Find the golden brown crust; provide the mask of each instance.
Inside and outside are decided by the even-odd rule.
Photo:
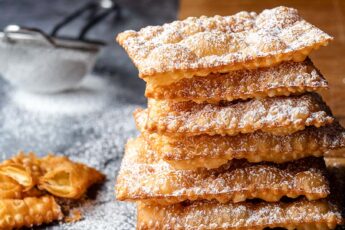
[[[213,135],[217,134],[224,135],[236,135],[240,133],[251,133],[257,131],[261,131],[278,135],[287,135],[302,130],[307,126],[313,126],[320,127],[332,123],[334,119],[329,109],[318,94],[308,93],[300,96],[282,97],[259,99],[244,101],[229,102],[217,105],[204,103],[200,104],[192,102],[178,102],[149,100],[148,109],[143,111],[139,110],[134,113],[137,121],[143,123],[146,128],[149,132],[156,132],[160,134],[171,135],[183,135],[190,136],[204,134]]]
[[[173,167],[180,169],[193,169],[201,167],[212,168],[216,168],[224,164],[233,159],[245,159],[251,162],[257,162],[266,161],[278,163],[282,163],[311,156],[320,157],[325,155],[330,156],[336,156],[335,150],[339,151],[338,156],[342,156],[344,151],[345,143],[345,129],[340,126],[338,122],[318,128],[314,127],[308,127],[304,130],[285,136],[278,136],[267,133],[257,132],[246,134],[241,134],[234,136],[225,136],[217,135],[211,136],[207,135],[189,136],[170,136],[160,135],[156,133],[149,133],[144,130],[144,127],[140,127],[144,138],[148,141],[152,149]]]
[[[22,195],[24,188],[13,179],[12,178],[5,175],[0,174],[0,199],[17,199],[22,197]]]
[[[264,202],[256,203],[229,203],[223,204],[211,201],[200,201],[189,204],[177,204],[169,206],[152,206],[139,203],[137,215],[137,229],[144,230],[152,229],[163,230],[186,229],[215,229],[219,230],[224,229],[242,230],[249,229],[254,230],[259,229],[279,227],[290,229],[303,229],[309,230],[334,229],[336,225],[341,224],[343,220],[340,213],[335,205],[326,200],[308,201],[302,199],[287,203],[280,202],[276,203],[268,203]]]
[[[158,100],[191,101],[198,103],[206,102],[211,103],[217,103],[220,101],[231,101],[239,99],[258,98],[284,96],[300,94],[309,91],[317,91],[329,87],[327,82],[309,59],[303,62],[284,62],[276,66],[267,68],[263,68],[252,70],[240,70],[222,74],[220,73],[212,74],[202,77],[198,77],[186,78],[168,85],[156,86],[148,83],[146,89],[146,97]]]
[[[38,183],[38,179],[43,173],[42,169],[40,166],[40,161],[34,153],[24,154],[23,152],[19,152],[18,154],[7,160],[6,160],[0,164],[0,174],[10,177],[15,180],[19,184],[24,187],[25,191],[29,191],[32,188]]]
[[[253,12],[240,12],[232,16],[221,17],[221,16],[193,18],[188,18],[182,21],[177,21],[161,26],[150,26],[142,29],[138,32],[131,30],[120,33],[117,37],[117,41],[124,48],[139,70],[139,76],[156,85],[169,84],[180,79],[195,76],[205,76],[212,72],[226,72],[246,68],[250,69],[270,66],[287,60],[302,61],[312,50],[328,44],[332,37],[302,19],[294,8],[281,7],[265,10],[258,15]]]
[[[83,164],[77,163],[71,161],[66,157],[49,155],[41,159],[42,163],[42,167],[47,171],[39,180],[39,188],[47,191],[56,196],[65,198],[78,199],[82,196],[91,185],[102,182],[105,178],[103,174],[94,169]]]
[[[63,215],[58,204],[55,201],[54,196],[43,196],[38,198],[36,197],[27,197],[22,200],[16,199],[0,199],[0,229],[18,229],[24,227],[31,227],[43,224],[44,223],[49,223],[55,220],[60,220]]]
[[[100,182],[104,180],[104,175],[94,169],[83,164],[77,163],[70,160],[66,157],[62,156],[49,155],[45,157],[39,158],[33,153],[25,154],[21,151],[19,154],[5,161],[0,164],[0,175],[5,176],[10,178],[20,185],[20,189],[16,190],[19,194],[16,193],[16,197],[10,197],[15,198],[24,197],[30,196],[30,194],[38,194],[42,190],[47,191],[56,196],[60,197],[76,199],[80,198],[91,185]],[[0,195],[2,191],[0,187]],[[37,189],[38,186],[40,190]]]
[[[274,202],[279,201],[281,197],[285,196],[293,198],[300,196],[306,196],[308,199],[313,200],[327,197],[329,193],[329,187],[327,179],[325,176],[325,165],[322,158],[308,158],[284,164],[265,163],[251,164],[244,160],[234,160],[223,166],[217,169],[209,170],[204,169],[192,170],[178,170],[173,168],[168,164],[159,158],[155,152],[151,150],[143,138],[140,137],[135,140],[130,140],[127,145],[125,155],[117,181],[116,190],[117,199],[131,201],[140,201],[148,203],[165,204],[163,205],[178,203],[187,200],[211,200],[215,199],[221,202],[241,202],[247,199],[259,198],[269,202]]]

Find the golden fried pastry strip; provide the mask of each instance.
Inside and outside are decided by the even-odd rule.
[[[256,99],[245,101],[229,102],[217,105],[204,103],[200,104],[192,102],[178,102],[149,100],[148,109],[143,111],[137,110],[135,113],[136,120],[144,125],[149,132],[155,132],[167,135],[185,135],[190,136],[204,134],[213,135],[217,134],[224,135],[236,135],[240,133],[251,133],[255,131],[261,131],[277,135],[287,135],[303,129],[307,126],[313,126],[320,127],[333,122],[334,119],[329,109],[318,94],[308,93],[300,96],[280,97],[260,99]]]
[[[54,196],[44,196],[40,197],[27,197],[22,200],[18,199],[0,199],[0,229],[16,229],[24,227],[30,227],[40,225],[44,223],[49,223],[55,220],[60,220],[63,216],[59,206],[55,201]]]
[[[263,163],[255,164],[251,164],[244,160],[234,160],[227,164],[217,169],[209,170],[204,169],[192,170],[178,170],[173,168],[163,161],[159,157],[155,152],[151,150],[143,138],[140,137],[135,140],[130,140],[127,145],[125,155],[117,181],[116,189],[117,199],[131,201],[143,201],[147,203],[160,204],[164,205],[178,203],[187,200],[210,200],[215,199],[222,203],[230,201],[233,202],[241,202],[247,199],[259,198],[269,202],[275,202],[280,200],[284,196],[294,198],[300,196],[306,196],[309,200],[313,200],[327,197],[329,193],[329,187],[327,179],[325,176],[325,165],[322,158],[308,158],[284,164]]]
[[[286,96],[296,94],[300,94],[309,91],[315,91],[327,88],[328,84],[309,59],[303,62],[285,62],[273,67],[250,70],[244,70],[232,71],[228,73],[220,73],[212,74],[202,77],[186,78],[172,84],[160,86],[156,86],[148,83],[146,89],[146,97],[159,100],[192,101],[199,103],[205,102],[212,103],[217,103],[221,101],[231,101],[239,99],[258,98],[282,96]]]
[[[52,194],[59,197],[69,198],[76,199],[80,198],[90,186],[96,183],[99,183],[104,180],[104,175],[99,172],[98,171],[83,164],[77,163],[70,161],[67,157],[59,156],[55,156],[49,155],[41,159],[42,163],[42,167],[47,171],[39,180],[39,188],[46,190]]]
[[[23,187],[19,184],[13,179],[12,178],[5,175],[0,174],[0,199],[17,199],[22,197]]]
[[[36,155],[32,153],[26,154],[22,152],[15,156],[10,159],[6,160],[0,164],[0,174],[10,177],[16,181],[25,188],[25,192],[29,190],[37,184],[39,178],[43,173],[40,166],[40,162]]]
[[[13,179],[23,186],[28,190],[32,188],[35,184],[34,183],[32,175],[31,177],[31,172],[27,170],[24,166],[17,164],[9,164],[5,165],[1,165],[0,168],[0,174],[3,175],[7,176]]]
[[[225,136],[217,135],[211,136],[207,135],[189,136],[170,136],[160,135],[156,133],[149,133],[144,130],[144,127],[140,127],[144,137],[149,143],[153,150],[158,154],[173,167],[179,169],[194,169],[202,167],[211,168],[217,168],[233,159],[245,159],[251,162],[257,162],[266,161],[278,163],[282,163],[312,156],[318,157],[331,155],[336,156],[335,152],[327,153],[331,150],[338,150],[340,156],[344,154],[339,151],[345,152],[345,129],[340,126],[336,121],[332,124],[318,128],[314,127],[310,127],[292,134],[284,136],[278,136],[258,131],[253,133],[245,134],[241,134],[234,136]]]
[[[152,85],[167,85],[185,78],[196,76],[206,76],[212,73],[224,73],[245,68],[250,69],[272,66],[283,61],[303,61],[311,51],[327,44],[332,39],[329,35],[302,19],[295,8],[280,7],[265,10],[258,15],[253,12],[240,12],[234,15],[222,17],[221,16],[207,17],[203,16],[199,18],[191,17],[181,21],[177,21],[161,26],[150,26],[142,29],[138,32],[131,30],[120,33],[117,37],[117,41],[124,48],[139,70],[139,76]]]
[[[343,222],[341,215],[336,206],[327,200],[308,201],[299,199],[290,203],[285,203],[281,202],[275,203],[268,203],[264,202],[256,203],[226,203],[224,204],[211,201],[199,201],[188,204],[181,203],[169,206],[152,206],[141,203],[138,204],[137,221],[137,229],[143,230],[150,229],[164,230],[183,229],[243,229],[259,229],[279,227],[290,229],[312,230],[333,229],[339,224]]]

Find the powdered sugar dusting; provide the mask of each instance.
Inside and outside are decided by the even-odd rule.
[[[228,201],[233,202],[241,202],[247,199],[260,198],[267,201],[279,201],[281,197],[286,196],[293,198],[299,196],[307,196],[310,200],[324,198],[329,194],[329,188],[327,179],[325,176],[325,165],[323,159],[319,158],[308,158],[293,162],[284,164],[265,163],[251,164],[243,160],[234,160],[219,168],[210,170],[205,169],[191,170],[181,170],[175,169],[161,159],[159,155],[150,148],[143,138],[140,137],[135,140],[130,140],[127,145],[125,154],[117,182],[117,198],[121,200],[153,202],[162,204],[177,203],[187,200],[216,199],[223,203]]]
[[[202,77],[198,76],[190,78],[185,78],[172,84],[155,86],[148,82],[145,94],[148,98],[152,98],[160,100],[165,100],[186,101],[190,100],[201,103],[206,101],[210,103],[219,103],[219,101],[231,101],[239,99],[260,98],[266,97],[285,96],[301,93],[308,91],[314,91],[328,87],[328,83],[317,70],[309,59],[302,62],[285,62],[273,67],[248,70],[243,70],[233,71],[226,73],[215,73]]]
[[[252,12],[241,12],[231,16],[220,17],[222,16],[207,17],[203,16],[199,18],[190,17],[182,21],[177,21],[159,26],[151,26],[144,28],[137,32],[132,30],[124,32],[118,35],[117,40],[126,50],[138,68],[141,76],[146,77],[162,73],[180,71],[192,75],[199,74],[198,70],[204,69],[203,75],[220,69],[227,66],[222,72],[248,67],[253,68],[261,66],[270,66],[281,61],[295,59],[300,61],[308,55],[312,49],[327,44],[331,37],[299,17],[297,10],[285,7],[277,7],[263,12],[258,15]]]
[[[114,88],[107,85],[107,82],[95,76],[90,75],[84,80],[81,85],[73,90],[66,91],[61,93],[53,94],[35,94],[19,90],[12,93],[11,97],[14,102],[25,109],[34,112],[41,112],[53,114],[66,114],[70,115],[81,114],[86,114],[92,112],[99,111],[105,108],[110,102]]]
[[[217,134],[224,135],[236,135],[240,133],[250,133],[259,130],[277,135],[283,135],[290,134],[303,129],[307,126],[314,126],[319,127],[333,122],[334,118],[327,107],[322,100],[317,94],[305,94],[300,96],[282,97],[278,97],[234,102],[217,105],[204,103],[202,104],[197,104],[193,102],[179,102],[149,100],[147,128],[150,131],[156,131],[159,133],[169,135],[193,135],[206,134],[213,135]]]
[[[99,187],[90,189],[87,200],[77,205],[83,216],[82,220],[73,224],[61,223],[50,225],[49,229],[115,229],[135,229],[135,209],[134,205],[115,201],[114,190],[114,181],[119,169],[126,141],[129,137],[137,135],[132,114],[137,106],[122,102],[121,98],[131,99],[131,94],[113,83],[105,76],[96,78],[94,82],[96,90],[95,102],[101,98],[107,102],[100,107],[98,106],[83,110],[84,106],[78,107],[88,102],[88,96],[84,97],[84,93],[75,97],[73,91],[69,95],[61,98],[60,104],[61,110],[57,111],[55,106],[42,108],[24,106],[13,99],[14,95],[7,86],[4,90],[8,94],[2,95],[4,100],[0,101],[1,105],[0,114],[0,134],[1,160],[5,159],[20,149],[27,151],[34,151],[40,156],[52,152],[65,155],[75,161],[84,163],[99,170],[107,176],[105,183]],[[81,110],[77,111],[68,106],[73,104]],[[74,98],[73,103],[68,101],[70,97]],[[100,93],[97,89],[109,91]],[[66,103],[68,107],[62,108]],[[42,226],[43,229],[49,228]]]
[[[326,200],[308,201],[299,199],[292,202],[286,203],[282,202],[272,203],[261,202],[257,203],[244,202],[235,204],[231,203],[222,204],[216,202],[202,201],[184,204],[178,204],[170,206],[148,206],[141,204],[138,207],[138,229],[177,229],[181,228],[190,229],[259,229],[279,227],[295,229],[332,229],[342,222],[341,214],[334,205]]]

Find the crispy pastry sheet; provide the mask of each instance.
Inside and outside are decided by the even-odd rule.
[[[277,135],[287,135],[302,130],[307,126],[313,126],[320,127],[332,123],[334,119],[329,109],[318,94],[312,93],[308,93],[300,96],[280,97],[231,102],[222,103],[218,105],[205,103],[199,104],[192,102],[178,102],[150,100],[149,101],[147,110],[137,110],[134,114],[137,122],[142,123],[149,132],[156,132],[160,134],[171,135],[182,135],[191,136],[203,134],[213,135],[217,134],[224,135],[236,135],[240,133],[251,133],[255,131],[261,131]]]
[[[13,179],[12,178],[5,175],[0,174],[0,199],[5,199],[10,198],[8,199],[14,198],[12,199],[20,198],[22,197],[23,189],[24,188]]]
[[[121,33],[117,36],[117,41],[124,48],[139,70],[140,77],[154,85],[164,85],[194,76],[205,76],[211,73],[219,72],[224,73],[231,71],[245,68],[249,69],[272,66],[283,61],[303,61],[312,50],[327,45],[332,38],[322,31],[301,18],[295,8],[280,7],[265,10],[258,15],[253,12],[240,12],[231,16],[221,16],[207,17],[203,16],[199,18],[191,17],[181,21],[177,21],[161,26],[149,26],[137,32],[132,30]]]
[[[227,203],[223,204],[212,201],[200,201],[189,203],[182,203],[169,206],[162,206],[146,205],[142,203],[138,203],[137,222],[137,229],[143,230],[150,229],[164,230],[183,229],[198,229],[202,230],[207,229],[259,229],[279,227],[285,228],[290,230],[295,229],[310,230],[333,229],[343,221],[340,213],[335,205],[326,200],[309,201],[301,199],[288,203],[279,202],[277,203],[268,203],[264,202],[258,203]]]
[[[329,193],[329,188],[328,181],[325,175],[325,165],[322,158],[308,158],[284,164],[265,163],[251,164],[244,160],[234,160],[223,166],[217,169],[209,170],[204,169],[194,170],[178,170],[173,168],[168,164],[159,158],[155,152],[151,150],[143,138],[140,137],[135,140],[130,140],[127,145],[125,155],[117,181],[116,190],[117,200],[142,201],[148,203],[167,205],[167,204],[178,203],[187,200],[211,200],[215,199],[221,202],[241,202],[248,199],[259,198],[269,202],[275,202],[280,200],[284,196],[294,198],[300,196],[306,196],[309,200],[313,200],[327,197]]]
[[[39,188],[47,191],[56,196],[65,198],[78,199],[82,196],[91,185],[102,182],[105,178],[103,174],[94,169],[83,164],[77,163],[70,161],[67,157],[59,156],[48,155],[42,159],[42,167],[46,168],[46,173],[40,178],[39,183]]]
[[[285,62],[273,67],[250,70],[244,70],[232,71],[228,73],[216,73],[201,77],[186,78],[172,84],[160,86],[156,86],[148,83],[146,87],[146,97],[161,100],[187,101],[215,103],[222,101],[231,101],[239,99],[258,98],[294,95],[306,92],[317,91],[328,88],[328,84],[319,71],[316,69],[311,61],[308,59],[304,62]]]
[[[163,159],[173,167],[179,169],[194,169],[202,167],[211,168],[217,168],[233,159],[245,159],[251,162],[257,162],[266,161],[278,163],[282,163],[299,159],[311,156],[319,157],[324,156],[337,156],[341,157],[345,155],[345,130],[338,122],[318,128],[312,126],[292,134],[284,136],[278,136],[258,131],[253,133],[241,134],[234,136],[209,135],[187,136],[170,136],[160,135],[156,133],[149,133],[145,131],[144,127],[140,127],[143,136],[149,143],[152,149]]]
[[[62,219],[63,215],[60,209],[60,207],[56,202],[53,196],[44,196],[40,197],[29,197],[22,199],[0,199],[0,229],[18,229],[24,227],[31,227],[40,225],[44,223],[49,223],[53,221]]]
[[[63,156],[48,155],[48,156],[41,158],[32,153],[27,154],[19,153],[19,154],[10,159],[5,161],[0,164],[0,197],[3,196],[9,198],[21,198],[34,195],[35,196],[44,192],[42,190],[47,191],[56,196],[60,197],[76,199],[80,198],[91,185],[95,183],[98,183],[104,180],[104,175],[92,168],[82,164],[74,162]]]
[[[28,191],[34,187],[38,182],[38,178],[44,173],[40,165],[40,161],[35,154],[31,153],[27,154],[21,152],[10,159],[4,161],[0,165],[0,174],[10,177],[15,180],[19,184],[24,187],[24,191]]]

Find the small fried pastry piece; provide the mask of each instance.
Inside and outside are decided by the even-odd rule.
[[[314,230],[320,230],[333,229],[344,221],[336,205],[326,200],[307,201],[307,200],[300,199],[287,203],[280,202],[276,203],[268,203],[264,202],[254,203],[247,202],[241,203],[227,203],[223,204],[212,201],[198,201],[190,203],[182,203],[169,206],[162,206],[146,205],[142,203],[138,203],[137,220],[137,229],[143,230],[154,229],[160,230],[185,229],[198,229],[202,230],[211,229],[234,229],[254,229],[274,228],[277,227],[289,229]]]
[[[194,76],[206,76],[212,73],[226,73],[234,70],[245,69],[255,69],[259,67],[269,67],[284,61],[292,60],[296,62],[303,61],[311,51],[327,44],[332,39],[329,35],[302,19],[296,9],[281,6],[269,10],[265,10],[258,15],[253,12],[240,12],[231,16],[221,16],[207,17],[203,16],[199,18],[191,17],[181,21],[177,21],[161,26],[149,26],[137,32],[132,30],[121,33],[117,36],[117,41],[127,52],[129,56],[139,70],[139,76],[152,85],[167,85],[185,78],[190,78]]]
[[[285,62],[273,67],[250,70],[244,70],[232,71],[228,73],[216,73],[201,77],[186,78],[172,84],[160,86],[155,86],[148,83],[146,87],[146,97],[158,100],[191,101],[198,103],[206,102],[211,103],[217,103],[221,101],[231,101],[239,99],[258,98],[294,95],[328,88],[328,84],[319,71],[314,66],[310,59],[300,62]]]
[[[240,133],[251,133],[257,131],[261,131],[277,135],[287,135],[302,130],[307,126],[313,126],[320,127],[332,123],[334,119],[329,109],[318,94],[308,93],[300,96],[282,97],[259,99],[244,101],[229,102],[217,105],[204,103],[200,104],[192,102],[183,102],[159,101],[151,99],[148,104],[148,111],[137,110],[134,114],[138,122],[144,122],[146,129],[150,132],[156,132],[160,134],[171,135],[183,135],[190,136],[204,134],[213,135],[217,134],[224,135],[236,135]]]
[[[23,187],[20,185],[13,179],[12,178],[5,175],[0,174],[0,199],[17,199],[22,197]]]
[[[46,169],[46,173],[40,178],[39,183],[39,188],[47,191],[56,196],[66,198],[76,199],[80,198],[91,185],[102,182],[105,178],[103,174],[92,168],[80,163],[76,163],[71,161],[66,157],[62,156],[57,156],[49,155],[41,159],[42,163],[42,168]]]
[[[307,158],[300,160],[283,164],[264,163],[252,164],[244,160],[234,160],[223,166],[217,169],[209,170],[204,169],[192,170],[178,170],[173,168],[163,161],[159,157],[155,152],[151,150],[143,138],[140,137],[135,140],[130,140],[127,145],[125,154],[117,181],[116,190],[117,200],[140,201],[147,203],[159,204],[166,205],[181,202],[187,200],[211,200],[215,199],[220,202],[241,202],[247,199],[259,198],[269,202],[275,202],[280,200],[284,196],[294,198],[300,196],[306,196],[309,200],[313,200],[327,197],[329,190],[328,180],[325,176],[325,165],[322,158]]]
[[[22,152],[7,160],[6,160],[0,164],[0,174],[10,177],[16,181],[23,186],[25,191],[27,191],[37,184],[39,178],[43,173],[40,166],[40,161],[34,153],[25,154]]]
[[[145,131],[144,127],[140,127],[144,138],[148,141],[151,147],[156,153],[173,167],[179,169],[194,169],[202,167],[211,168],[217,168],[233,159],[245,159],[251,162],[258,162],[265,161],[278,163],[282,163],[299,159],[310,156],[319,157],[332,155],[336,156],[335,150],[339,156],[345,155],[339,151],[345,151],[345,130],[337,121],[332,124],[317,128],[312,126],[292,134],[283,136],[278,136],[258,131],[253,133],[241,134],[234,136],[225,136],[217,135],[211,136],[207,135],[189,136],[168,136],[151,133]]]
[[[55,201],[54,196],[43,196],[41,197],[29,197],[22,199],[0,199],[0,229],[18,229],[24,227],[31,227],[40,225],[44,223],[49,223],[53,221],[62,219],[63,215],[58,204]]]

